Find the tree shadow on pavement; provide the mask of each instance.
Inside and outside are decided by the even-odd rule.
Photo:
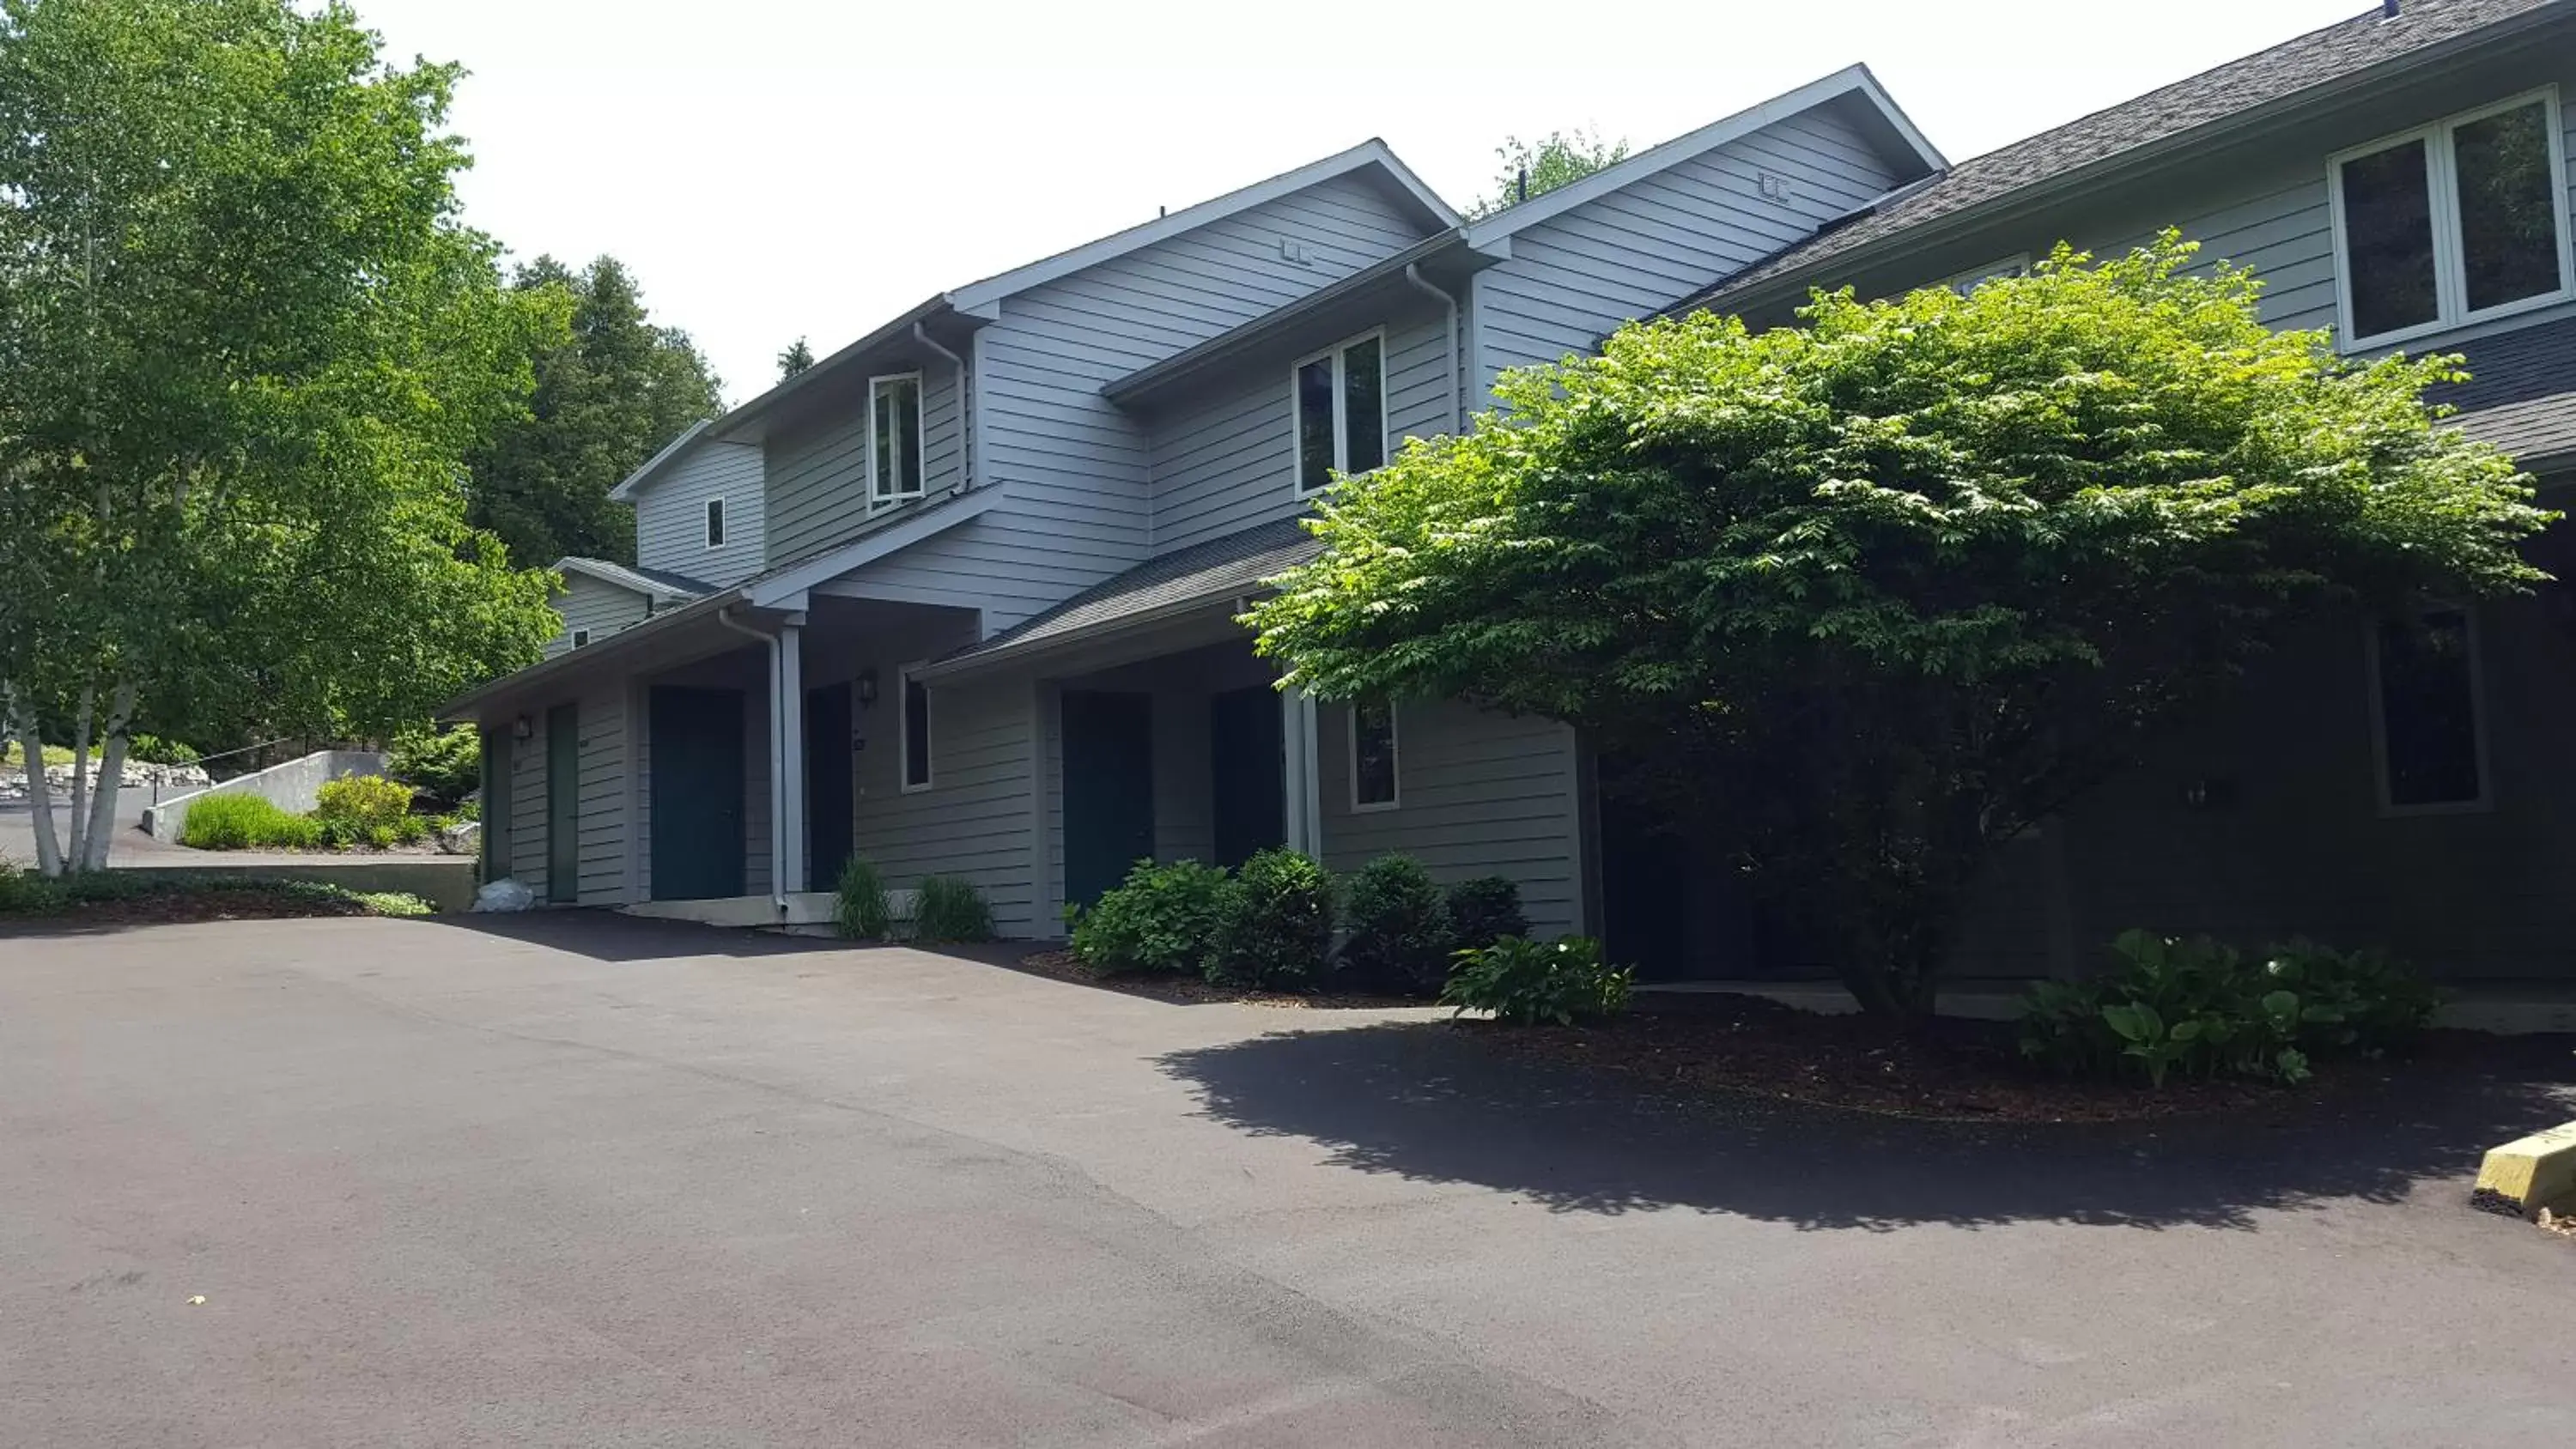
[[[2276,1120],[2206,1119],[2106,1126],[1986,1127],[1872,1117],[1750,1097],[1659,1098],[1615,1077],[1509,1058],[1446,1022],[1413,1022],[1271,1035],[1163,1056],[1157,1064],[1196,1091],[1204,1115],[1253,1135],[1304,1138],[1327,1148],[1329,1164],[1426,1182],[1475,1184],[1525,1196],[1558,1211],[1609,1214],[1672,1207],[1828,1228],[1888,1230],[1915,1224],[1991,1225],[2030,1221],[2145,1227],[2253,1228],[2257,1211],[2320,1207],[2339,1201],[2394,1202],[2428,1179],[2456,1179],[2463,1204],[2482,1150],[2576,1110],[2576,1059],[2564,1037],[2503,1046],[2490,1073],[2399,1074],[2386,1086],[2359,1086]]]

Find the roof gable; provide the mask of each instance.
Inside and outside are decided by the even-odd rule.
[[[1949,163],[1893,101],[1866,66],[1853,65],[1637,154],[1576,181],[1466,225],[1465,236],[1470,247],[1488,247],[1526,229],[1799,113],[1848,97],[1884,122],[1896,145],[1926,170],[1937,171]]]

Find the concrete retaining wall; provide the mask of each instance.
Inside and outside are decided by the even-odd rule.
[[[332,779],[383,773],[385,757],[380,751],[325,750],[222,782],[205,789],[168,798],[145,810],[142,828],[156,840],[175,843],[183,827],[188,804],[201,796],[215,794],[248,794],[261,796],[293,813],[305,813],[316,807],[320,787]]]
[[[474,859],[456,856],[416,856],[285,858],[266,856],[247,862],[228,861],[218,854],[202,857],[153,857],[148,864],[120,865],[120,871],[166,871],[174,874],[318,882],[366,892],[402,892],[420,896],[442,912],[462,912],[471,906],[476,887]]]

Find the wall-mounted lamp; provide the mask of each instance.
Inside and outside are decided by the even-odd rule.
[[[872,706],[877,699],[877,672],[874,667],[863,668],[853,681],[855,699],[862,708]]]
[[[512,727],[512,735],[515,740],[526,740],[532,738],[534,731],[533,722],[528,715],[522,714],[515,718]]]

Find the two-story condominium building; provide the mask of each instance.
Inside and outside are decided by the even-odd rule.
[[[1332,471],[1365,472],[1411,438],[1458,430],[1502,368],[1554,358],[1816,232],[1821,225],[1945,164],[1863,70],[1854,67],[1485,220],[1467,224],[1376,140],[1189,209],[927,300],[748,403],[678,438],[616,490],[638,513],[637,568],[566,559],[565,632],[542,663],[474,691],[452,708],[486,730],[491,863],[556,902],[755,901],[774,919],[862,852],[900,889],[937,872],[975,881],[1007,934],[1047,935],[1145,855],[1238,861],[1262,845],[1296,843],[1338,869],[1401,848],[1443,875],[1509,874],[1541,930],[1574,930],[1597,918],[1585,754],[1566,727],[1429,699],[1326,705],[1280,690],[1233,617],[1266,577],[1313,548],[1298,524]]]
[[[1584,351],[1625,321],[1710,305],[1783,324],[1812,285],[1881,293],[2014,271],[2061,239],[2109,251],[2175,225],[2265,277],[2272,321],[2334,328],[2347,349],[2464,349],[2481,376],[2458,393],[2464,424],[2514,449],[2544,481],[2576,459],[2576,325],[2560,83],[2576,80],[2576,7],[2525,0],[2418,0],[2335,26],[1953,167],[1860,67],[1838,73],[1489,218],[1464,222],[1377,141],[1023,268],[932,297],[791,380],[677,439],[617,490],[638,511],[638,568],[567,559],[566,631],[544,662],[474,691],[452,709],[486,730],[491,863],[560,903],[734,902],[733,918],[780,919],[862,852],[900,888],[936,872],[975,880],[1007,934],[1046,935],[1144,855],[1237,861],[1267,843],[1297,844],[1339,870],[1402,849],[1445,878],[1500,872],[1518,881],[1538,930],[1597,930],[1656,974],[1819,975],[1597,789],[1597,762],[1568,728],[1435,699],[1322,704],[1282,690],[1234,620],[1244,598],[1314,546],[1297,524],[1332,471],[1365,472],[1410,438],[1458,430],[1502,369]],[[2433,966],[2494,976],[2564,971],[2576,908],[2562,884],[2576,797],[2549,769],[2551,724],[2576,688],[2576,613],[2557,592],[2314,641],[2249,686],[2245,706],[2015,848],[1961,949],[1981,975],[2067,971],[2122,925],[2390,944]]]

